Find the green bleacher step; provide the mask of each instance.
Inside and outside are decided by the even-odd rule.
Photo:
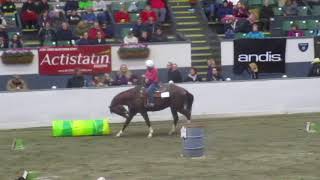
[[[201,28],[184,28],[182,29],[177,29],[177,31],[185,32],[186,31],[201,31]]]
[[[201,72],[198,72],[198,75],[207,75],[207,72],[205,71]]]
[[[177,22],[177,25],[198,25],[201,23],[197,22]]]
[[[193,63],[207,63],[207,59],[198,59],[196,60],[192,60]]]
[[[169,3],[174,3],[185,2],[189,2],[189,0],[170,0]]]
[[[209,46],[206,46],[202,47],[192,47],[191,50],[210,50],[210,47]]]
[[[189,38],[194,37],[203,37],[206,35],[202,34],[186,34],[185,36]]]
[[[24,45],[29,46],[40,45],[40,41],[36,40],[28,40],[24,42]]]
[[[192,57],[205,56],[212,56],[212,54],[210,53],[194,53],[193,52]]]
[[[192,66],[198,69],[207,69],[209,67],[205,65],[204,66],[196,65],[194,66]]]
[[[176,14],[195,14],[193,12],[187,11],[179,11],[175,12],[172,13]]]
[[[176,9],[183,8],[191,8],[190,5],[177,5],[176,6],[172,6],[170,7]]]
[[[205,40],[193,40],[195,41],[191,41],[191,42],[196,44],[207,43],[207,41]]]
[[[178,17],[174,17],[177,19],[196,19],[198,17],[194,16],[182,16]]]

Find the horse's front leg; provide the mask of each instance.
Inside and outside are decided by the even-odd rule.
[[[150,138],[153,136],[153,131],[154,133],[153,127],[152,129],[151,125],[147,112],[142,112],[141,114],[143,117],[145,121],[147,126],[148,126],[149,132],[147,137]]]
[[[128,117],[127,117],[122,129],[117,133],[116,137],[120,137],[123,133],[124,131],[127,127],[136,113],[130,112],[129,113]]]

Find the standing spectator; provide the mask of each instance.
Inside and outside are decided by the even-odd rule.
[[[182,77],[181,73],[178,69],[178,67],[176,63],[173,63],[172,66],[171,71],[168,78],[170,80],[168,81],[173,81],[174,83],[178,83],[182,82]]]
[[[244,4],[243,5],[240,1],[238,2],[237,3],[233,11],[233,15],[238,18],[248,18],[249,13],[247,9]]]
[[[106,11],[107,9],[108,1],[101,0],[97,0],[93,2],[93,7],[95,11]]]
[[[28,88],[27,83],[18,75],[14,75],[12,79],[11,79],[7,82],[7,86],[6,87],[7,91],[14,91],[27,90]]]
[[[297,16],[298,14],[298,6],[296,0],[287,0],[284,6],[283,7],[284,15],[287,16]]]
[[[77,25],[75,30],[76,36],[80,37],[81,36],[86,32],[88,32],[90,28],[90,25],[85,21],[80,21]]]
[[[79,9],[79,5],[78,0],[67,0],[66,4],[65,2],[64,11],[66,12],[70,11],[77,10]]]
[[[250,75],[251,79],[258,79],[258,75],[259,71],[258,67],[256,63],[250,63],[248,66],[248,74]]]
[[[223,1],[223,5],[218,8],[217,15],[219,19],[220,20],[221,20],[227,15],[232,15],[233,13],[232,7],[231,9],[228,5],[228,1],[224,0],[226,1]]]
[[[219,4],[218,5],[217,0],[202,0],[202,6],[206,15],[206,16],[209,22],[210,21],[214,21],[216,18],[216,10]]]
[[[102,32],[97,32],[97,39],[93,41],[93,44],[96,45],[101,45],[106,44],[106,41],[103,37],[101,33]]]
[[[77,12],[76,10],[73,10],[70,15],[67,16],[68,23],[71,25],[76,25],[81,21],[81,17]]]
[[[36,28],[37,24],[38,16],[36,12],[36,7],[33,1],[34,0],[26,0],[28,1],[24,2],[21,11],[21,15],[24,27],[25,28]]]
[[[153,17],[149,17],[149,18],[148,22],[144,24],[144,27],[146,31],[150,34],[153,34],[156,30],[157,26],[158,27],[156,23],[154,22]]]
[[[97,35],[99,32],[104,40],[105,36],[105,35],[103,30],[100,26],[98,22],[96,22],[94,23],[94,27],[92,27],[89,31],[89,39],[91,40],[95,40],[97,39]]]
[[[168,41],[168,38],[167,37],[159,27],[154,34],[152,36],[152,42],[164,42]]]
[[[262,22],[263,26],[263,30],[268,31],[270,30],[270,19],[274,17],[274,13],[272,8],[269,4],[268,1],[265,1],[263,7],[261,8],[260,15],[260,22]]]
[[[41,1],[36,1],[35,6],[36,6],[36,10],[37,14],[41,14],[46,11],[49,11],[49,7],[50,9],[48,2],[48,0],[39,0]]]
[[[165,21],[166,15],[166,4],[164,0],[149,0],[151,7],[156,14],[157,16],[157,20],[160,22],[158,23],[163,23]],[[154,20],[155,22],[155,19]]]
[[[3,50],[7,48],[8,48],[8,47],[3,37],[0,37],[0,49]]]
[[[8,48],[9,37],[7,31],[6,31],[4,26],[2,25],[0,25],[0,38],[2,38],[4,42],[3,46],[6,48]]]
[[[211,76],[212,78],[212,69],[217,67],[215,60],[212,58],[211,58],[207,60],[207,66],[208,64],[207,73],[207,77],[205,78],[210,79]]]
[[[85,13],[82,17],[83,20],[87,21],[87,22],[92,24],[93,23],[97,22],[97,18],[96,14],[95,14],[93,9],[91,9],[93,8],[89,9],[88,8],[87,13]]]
[[[120,11],[116,12],[115,15],[115,19],[116,23],[129,23],[130,21],[130,16],[127,10],[122,6],[120,9]]]
[[[9,46],[10,44],[10,48],[22,48],[23,47],[23,43],[21,39],[21,37],[16,34],[14,34],[11,40]]]
[[[38,22],[38,27],[40,28],[45,27],[46,23],[50,23],[50,25],[53,21],[51,17],[49,15],[48,11],[44,11],[39,17]]]
[[[58,29],[57,34],[57,41],[70,41],[76,38],[75,37],[73,34],[73,33],[69,27],[69,24],[65,22],[63,22],[61,27],[62,28]]]
[[[132,31],[128,32],[128,33],[124,38],[123,40],[124,44],[137,44],[138,42],[138,38],[134,36]]]
[[[55,31],[51,28],[51,26],[49,22],[48,21],[45,25],[45,27],[40,29],[39,34],[39,38],[42,46],[48,42],[48,43],[52,43],[52,42],[56,41],[56,35]]]
[[[201,76],[198,76],[197,69],[193,67],[191,67],[190,72],[185,80],[185,82],[200,82],[203,80],[199,77]]]
[[[168,62],[167,67],[167,82],[169,82],[171,77],[172,67],[173,63],[172,62]]]
[[[69,88],[80,88],[85,87],[85,84],[86,86],[84,75],[83,77],[82,73],[80,69],[75,69],[75,72],[73,77],[68,80],[67,85],[66,87]]]
[[[149,17],[153,17],[154,21],[157,21],[157,16],[155,12],[153,11],[149,5],[148,4],[142,12],[141,10],[140,17],[142,21],[142,23],[146,23],[148,21]]]
[[[210,74],[212,74],[208,79],[207,77],[207,81],[224,81],[224,79],[221,74],[218,70],[217,68],[212,68],[212,73]]]
[[[133,80],[134,80],[138,79],[133,75],[132,74],[130,70],[128,70],[128,68],[126,64],[122,64],[120,67],[120,70],[117,72],[114,83],[112,84],[117,85],[130,85],[134,83]]]
[[[315,58],[313,62],[311,63],[312,67],[310,69],[309,74],[308,72],[308,77],[313,77],[320,76],[320,60],[319,58]]]
[[[145,28],[144,24],[142,22],[141,18],[139,18],[136,23],[136,25],[135,23],[132,29],[134,36],[139,37],[140,37],[142,32]]]
[[[103,24],[102,25],[102,29],[105,35],[105,38],[113,38],[114,34],[114,31],[112,25],[110,25],[110,26],[105,23]]]
[[[142,31],[141,36],[139,38],[139,43],[146,43],[151,42],[150,37],[151,36],[149,36],[147,31]]]
[[[88,34],[86,31],[80,38],[80,40],[79,38],[76,42],[77,45],[90,45],[91,43],[91,42],[88,38]]]
[[[1,8],[1,12],[4,13],[12,13],[16,12],[16,7],[14,2],[11,1],[13,0],[7,0],[2,4]]]
[[[288,37],[303,37],[304,36],[304,32],[301,30],[299,30],[297,25],[293,24],[290,31],[288,33]]]
[[[246,38],[255,39],[262,39],[264,38],[264,34],[258,30],[258,24],[253,24],[252,29],[252,31],[247,34]]]

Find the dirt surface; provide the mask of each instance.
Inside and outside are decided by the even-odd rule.
[[[112,124],[111,126],[114,131],[112,136],[71,137],[57,138],[51,137],[51,128],[37,128],[0,131],[0,180],[14,180],[23,169],[36,171],[49,179],[70,180],[96,180],[99,176],[104,176],[111,180],[238,180],[320,180],[320,134],[311,134],[304,131],[305,121],[320,122],[320,114],[302,114],[296,115],[253,117],[195,120],[205,125],[206,149],[206,159],[189,159],[180,157],[182,149],[181,140],[178,136],[168,136],[167,133],[171,126],[171,122],[153,122],[155,132],[153,138],[147,140],[147,129],[144,123],[132,123],[121,139],[113,136],[120,128],[121,124]],[[25,144],[25,149],[21,151],[11,151],[11,145],[14,138],[22,138]]]

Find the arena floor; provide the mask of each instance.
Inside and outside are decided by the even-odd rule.
[[[155,133],[152,139],[146,139],[147,131],[145,124],[141,123],[135,123],[130,126],[124,137],[117,138],[113,136],[52,138],[50,128],[38,128],[0,131],[0,180],[13,180],[25,169],[34,170],[51,179],[68,180],[95,180],[101,176],[105,176],[112,180],[250,180],[320,180],[320,134],[309,134],[304,131],[305,122],[309,121],[320,122],[320,114],[301,114],[292,115],[257,117],[198,120],[206,124],[206,159],[188,159],[180,157],[182,147],[180,138],[176,136],[171,137],[167,135],[172,122],[154,122]],[[23,138],[26,148],[22,151],[10,151],[11,145],[14,138]],[[120,124],[112,124],[113,131],[119,130]]]

